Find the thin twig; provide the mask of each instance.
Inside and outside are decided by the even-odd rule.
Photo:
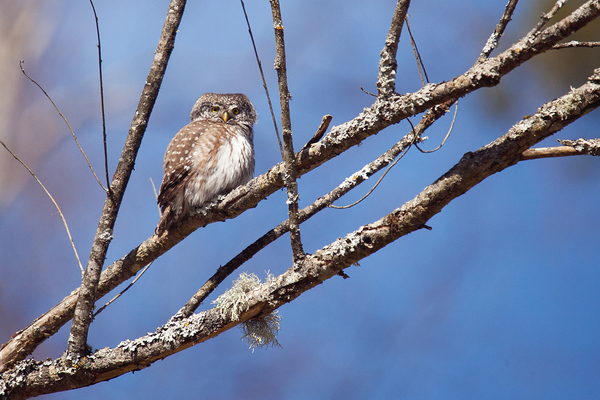
[[[445,143],[449,137],[453,129],[453,128],[457,114],[459,100],[457,99],[455,103],[455,111],[450,126],[446,135],[440,144],[435,148],[431,150],[425,150],[421,149],[417,143],[415,143],[415,147],[422,153],[432,153],[440,149]]]
[[[86,161],[88,166],[94,177],[98,183],[105,192],[108,192],[108,189],[103,186],[96,174],[91,164],[79,142],[73,130],[68,121],[56,104],[49,95],[38,82],[28,75],[24,69],[24,62],[22,59],[20,62],[20,68],[23,74],[33,83],[39,88],[48,99],[61,117],[67,126],[73,138],[81,153]]]
[[[517,4],[519,0],[510,0],[506,6],[503,14],[494,31],[488,39],[481,53],[478,58],[477,63],[480,63],[486,60],[490,55],[494,49],[498,46],[500,38],[502,37],[507,26],[511,19]]]
[[[244,14],[247,24],[250,37],[253,47],[256,59],[266,95],[272,119],[276,136],[279,146],[281,154],[283,161],[284,155],[284,151],[279,131],[271,100],[263,70],[262,65],[256,46],[252,31],[247,13],[245,7],[244,1],[240,0]]]
[[[600,41],[583,42],[577,41],[571,41],[563,43],[562,43],[552,46],[552,50],[568,48],[589,48],[600,47]]]
[[[284,157],[283,159],[286,170],[284,175],[284,179],[287,189],[287,196],[288,212],[290,223],[290,240],[293,253],[294,262],[297,262],[304,258],[304,252],[302,244],[299,226],[298,211],[298,202],[299,198],[297,182],[296,160],[293,147],[293,143],[289,102],[291,96],[288,90],[284,33],[284,30],[279,2],[279,0],[270,0],[273,18],[275,39],[276,43],[276,54],[275,67],[278,76],[281,112],[282,131],[284,150]]]
[[[339,209],[347,209],[357,205],[363,201],[369,196],[373,193],[373,192],[379,185],[388,173],[406,154],[410,148],[410,144],[409,146],[405,148],[401,154],[396,158],[392,164],[390,164],[381,176],[371,188],[368,192],[359,199],[352,203],[344,206],[336,206],[332,204],[329,205],[330,208]]]
[[[94,318],[104,309],[119,297],[132,286],[136,283],[139,278],[143,275],[152,264],[152,261],[142,269],[142,270],[130,284],[121,292],[102,307],[94,314]],[[158,199],[158,194],[154,183],[152,177],[150,177],[150,180],[156,200]],[[162,216],[162,212],[157,202],[158,213],[160,218]]]
[[[559,140],[557,141],[564,145],[562,146],[526,149],[522,154],[520,160],[531,160],[543,158],[562,157],[580,155],[589,155],[600,156],[600,139],[596,138],[597,139]]]
[[[361,85],[360,90],[363,92],[368,95],[375,97],[376,97],[378,96],[374,93],[372,93],[366,90],[365,90]]]
[[[102,125],[103,141],[104,161],[106,184],[109,191],[110,189],[110,183],[108,167],[107,141],[106,128],[105,108],[104,89],[103,83],[102,62],[101,40],[100,39],[99,22],[93,1],[89,0],[93,11],[95,22],[97,36],[98,58],[99,77],[101,110]]]
[[[412,122],[408,118],[406,119],[412,127],[411,131],[413,134],[413,141],[409,144],[417,146],[417,143],[422,140],[422,134],[435,122],[444,115],[445,115],[451,106],[456,102],[452,99],[431,109],[426,112],[417,126],[413,126]],[[361,202],[365,199],[372,193],[392,167],[404,156],[404,152],[399,158],[393,162],[375,184],[363,197],[351,204],[344,206],[339,206],[329,205],[330,208],[341,209],[349,208]],[[432,151],[421,151],[424,152],[432,152],[440,148],[444,143],[451,132],[454,122],[453,118],[450,129],[442,143],[438,148]],[[454,116],[456,118],[456,110]],[[405,151],[409,151],[407,147]]]
[[[120,297],[134,285],[143,275],[149,268],[152,264],[152,262],[151,262],[142,269],[137,275],[134,280],[115,296],[96,311],[93,315],[94,318],[99,314],[111,304]]]
[[[572,147],[564,146],[558,146],[556,147],[549,147],[529,149],[525,150],[522,154],[520,160],[532,160],[546,158],[561,157],[579,155],[583,154]]]
[[[429,83],[429,79],[426,70],[415,39],[414,39],[409,23],[407,16],[405,19],[407,30],[409,35],[412,48],[415,56],[415,60],[417,61],[417,65],[419,72],[420,77],[423,87],[427,83]]]
[[[41,187],[52,202],[57,210],[62,221],[69,239],[72,248],[78,264],[82,274],[85,272],[83,268],[71,234],[66,220],[62,211],[58,204],[50,193],[47,189],[34,173],[17,155],[10,150],[4,142],[0,140],[0,144],[28,171]]]
[[[552,19],[567,1],[568,0],[558,0],[550,11],[547,13],[542,14],[540,20],[536,26],[526,35],[528,36],[535,36],[539,32],[550,19]]]

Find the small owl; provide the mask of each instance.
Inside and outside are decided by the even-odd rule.
[[[180,130],[169,144],[164,159],[164,176],[158,197],[158,203],[162,211],[162,215],[155,231],[159,235],[177,225],[185,215],[189,214],[193,209],[247,182],[253,177],[255,161],[253,143],[253,125],[256,120],[256,112],[252,103],[244,94],[227,94],[205,93],[197,101],[191,110],[191,122]]]

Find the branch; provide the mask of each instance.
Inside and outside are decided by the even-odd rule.
[[[594,139],[579,139],[574,141],[572,140],[558,140],[561,144],[572,147],[578,152],[582,154],[600,156],[600,138]]]
[[[176,34],[185,5],[185,0],[171,0],[161,36],[150,71],[137,108],[105,202],[78,297],[69,338],[68,353],[72,355],[84,355],[87,351],[87,336],[92,318],[92,313],[97,295],[97,289],[109,244],[112,239],[112,233],[122,199],[130,177],[138,151],[166,69],[167,63],[173,48]]]
[[[27,74],[24,68],[24,61],[20,60],[20,66],[21,72],[33,83],[39,88],[51,103],[55,109],[61,117],[67,126],[78,148],[86,161],[87,165],[95,179],[103,190],[107,193],[108,189],[104,187],[100,180],[96,174],[91,164],[79,142],[70,124],[64,115],[56,104],[49,95],[38,82],[31,77]]]
[[[552,50],[568,48],[591,48],[600,47],[600,41],[585,42],[575,41],[569,41],[569,42],[557,44],[552,47]]]
[[[304,256],[304,252],[301,240],[298,215],[298,202],[299,198],[297,182],[296,162],[296,158],[294,154],[290,112],[289,103],[291,96],[288,89],[284,35],[284,30],[279,2],[279,0],[270,0],[272,10],[275,36],[276,42],[276,51],[275,70],[277,71],[279,86],[284,154],[283,162],[286,170],[284,176],[284,181],[287,188],[287,196],[288,212],[290,224],[290,236],[291,246],[293,253],[294,262],[300,261]]]
[[[262,64],[257,50],[252,31],[247,13],[245,7],[244,1],[240,0],[245,19],[248,27],[248,30],[255,56],[259,70],[263,84],[272,119],[274,125],[274,129],[275,133],[278,143],[282,158],[284,158],[284,152],[282,142],[279,133],[277,123],[274,112],[268,88],[262,67]]]
[[[521,160],[531,160],[535,159],[583,155],[589,155],[600,156],[600,139],[595,139],[562,140],[558,140],[563,146],[528,149],[523,152],[521,156]]]
[[[547,13],[542,14],[540,20],[536,26],[528,33],[527,37],[535,36],[549,20],[553,18],[559,10],[563,7],[567,0],[557,0],[555,4],[551,10]]]
[[[332,128],[323,139],[296,155],[297,174],[301,176],[386,128],[404,119],[463,96],[484,87],[497,85],[502,77],[531,58],[548,50],[555,44],[572,34],[600,15],[599,0],[587,2],[571,14],[542,32],[533,40],[523,39],[498,55],[470,68],[467,72],[447,82],[428,85],[416,92],[402,96],[396,94],[387,98],[377,98],[371,107],[367,108],[355,118],[341,125]],[[219,201],[200,209],[192,216],[186,218],[178,231],[164,237],[152,236],[103,271],[97,290],[97,298],[102,297],[121,283],[133,276],[143,267],[163,254],[201,226],[235,217],[250,208],[256,207],[258,203],[284,186],[283,179],[285,169],[281,163],[247,184],[234,190]],[[0,372],[30,354],[39,344],[52,335],[72,317],[77,290],[76,290],[22,331],[18,332],[0,349]]]
[[[397,62],[396,57],[398,45],[404,21],[410,4],[410,0],[398,0],[394,13],[389,31],[386,38],[385,45],[380,54],[379,73],[376,85],[377,87],[379,96],[386,96],[395,93],[395,79],[397,67]]]
[[[583,154],[575,150],[574,148],[566,146],[560,146],[558,147],[550,147],[530,149],[525,150],[522,154],[520,160],[531,160],[544,158],[548,158],[570,156]]]
[[[0,143],[13,157],[17,161],[28,171],[40,186],[49,198],[55,207],[62,221],[77,262],[83,275],[84,271],[69,228],[65,217],[60,207],[54,198],[40,180],[30,168],[2,141],[0,139]]]
[[[499,43],[499,39],[503,36],[505,29],[511,19],[517,4],[519,0],[510,0],[506,7],[504,12],[494,31],[488,39],[477,61],[479,64],[489,57],[493,50],[497,47]]]
[[[104,88],[103,82],[102,63],[102,56],[99,23],[96,11],[94,4],[92,0],[90,0],[90,4],[94,15],[96,30],[97,37],[98,57],[99,80],[100,90],[101,117],[102,121],[102,129],[103,143],[104,159],[105,175],[107,187],[110,189],[110,184],[108,166],[108,156],[107,145],[106,124],[105,109]]]
[[[247,308],[236,321],[214,309],[209,310],[179,321],[173,319],[153,333],[137,339],[124,341],[115,348],[105,348],[82,360],[74,367],[65,364],[62,358],[50,361],[24,361],[15,368],[14,374],[3,373],[5,394],[17,399],[86,386],[147,367],[154,362],[214,337],[227,330],[254,317],[267,314],[296,298],[306,291],[318,285],[364,258],[372,254],[401,237],[421,228],[448,204],[488,177],[517,163],[523,151],[566,126],[592,110],[600,106],[600,68],[587,83],[561,97],[542,106],[534,115],[517,123],[504,135],[474,152],[465,154],[455,166],[411,200],[377,221],[363,226],[306,257],[303,263],[294,265],[281,275],[249,292]]]

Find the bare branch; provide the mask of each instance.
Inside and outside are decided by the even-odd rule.
[[[416,41],[413,36],[408,19],[409,18],[405,18],[406,25],[408,34],[409,34],[411,44],[417,65],[421,81],[423,86],[427,83],[429,83],[429,79],[420,53],[417,45]]]
[[[582,154],[573,148],[566,146],[559,146],[557,147],[549,147],[530,149],[525,150],[522,154],[520,160],[531,160],[544,158],[561,157],[578,155]]]
[[[60,207],[56,201],[47,189],[31,169],[15,154],[14,154],[4,142],[0,140],[0,144],[27,170],[41,187],[52,202],[57,210],[62,221],[70,243],[78,264],[82,274],[84,273],[84,271],[69,228],[66,220],[62,211]]]
[[[109,244],[112,239],[112,232],[125,190],[127,186],[142,139],[163,78],[170,55],[174,46],[174,41],[185,5],[185,0],[171,0],[163,29],[151,68],[137,108],[118,164],[104,206],[97,230],[79,294],[69,338],[68,353],[72,355],[84,355],[87,350],[87,336],[92,317],[92,313],[97,295],[97,289]]]
[[[284,177],[284,181],[287,188],[287,200],[290,225],[290,239],[293,252],[294,262],[300,261],[304,256],[304,252],[301,240],[298,215],[298,202],[299,198],[297,182],[296,159],[294,154],[290,112],[289,103],[291,96],[288,89],[284,35],[284,30],[279,2],[279,0],[270,0],[272,10],[275,36],[276,42],[276,54],[275,67],[278,76],[281,110],[282,130],[284,149],[284,163],[286,170]]]
[[[386,38],[385,45],[380,55],[379,72],[377,83],[377,87],[379,96],[386,96],[395,93],[395,80],[397,65],[396,55],[399,41],[402,29],[411,0],[398,0],[396,6],[389,31]]]
[[[248,28],[249,35],[251,40],[257,62],[259,70],[265,91],[271,115],[274,126],[274,129],[278,143],[282,158],[282,161],[284,158],[284,152],[281,139],[280,137],[276,119],[266,81],[262,67],[262,64],[257,50],[252,31],[247,13],[245,7],[244,1],[240,0]]]
[[[41,90],[51,103],[63,120],[67,126],[74,140],[85,160],[88,166],[94,177],[102,189],[106,192],[109,190],[103,186],[96,174],[91,164],[79,142],[73,130],[68,121],[61,111],[46,91],[42,87],[39,83],[29,76],[25,71],[23,66],[25,61],[21,60],[20,63],[20,67],[23,74],[33,83]]]
[[[92,0],[90,2],[94,16],[97,36],[98,58],[99,79],[100,89],[101,116],[102,122],[103,149],[104,153],[104,161],[106,184],[110,191],[110,183],[108,167],[107,137],[106,132],[106,119],[105,115],[104,92],[103,78],[102,67],[102,56],[99,23],[96,11],[94,4]]]
[[[500,38],[503,36],[506,27],[511,19],[517,4],[519,0],[510,0],[506,7],[504,12],[494,31],[488,39],[477,61],[479,64],[489,57],[493,50],[498,46]]]
[[[574,141],[572,140],[558,140],[561,144],[572,147],[580,153],[588,155],[593,155],[597,156],[600,155],[600,138],[594,139],[579,139]]]
[[[557,44],[551,47],[552,50],[568,48],[589,48],[600,47],[600,41],[585,42],[575,41],[569,41],[569,42]]]
[[[550,19],[552,19],[567,1],[568,0],[558,0],[550,11],[547,13],[542,14],[540,20],[536,26],[531,30],[527,36],[533,36],[537,34]]]

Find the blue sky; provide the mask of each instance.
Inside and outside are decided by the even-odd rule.
[[[280,348],[250,351],[237,329],[139,371],[89,388],[46,396],[50,399],[90,398],[342,399],[592,399],[600,397],[600,305],[598,248],[600,219],[600,162],[590,156],[523,162],[495,175],[451,203],[428,223],[434,230],[414,232],[346,271],[351,279],[332,278],[281,309]],[[246,92],[258,110],[259,121],[255,128],[256,174],[261,174],[281,159],[239,1],[189,2],[117,224],[107,261],[115,261],[152,234],[158,215],[150,180],[160,184],[164,151],[172,136],[188,121],[190,108],[203,92]],[[299,149],[313,134],[323,115],[333,114],[332,126],[350,120],[373,101],[360,88],[374,92],[378,61],[395,3],[390,1],[343,2],[311,1],[282,3],[295,145]],[[327,210],[301,226],[305,248],[311,252],[404,204],[455,164],[465,152],[474,150],[501,135],[525,115],[582,82],[584,58],[598,61],[598,49],[563,52],[575,75],[558,78],[549,70],[552,54],[505,77],[499,87],[483,90],[461,100],[452,137],[440,151],[426,155],[411,149],[367,200],[348,211]],[[153,331],[177,311],[216,269],[286,216],[285,194],[280,191],[237,219],[202,228],[156,262],[134,288],[98,317],[91,327],[90,344],[97,349]],[[57,303],[79,284],[80,276],[58,215],[36,184],[30,178],[0,194],[0,292],[1,342]],[[95,29],[88,2],[22,2],[39,8],[25,44],[9,54],[16,69],[23,58],[28,72],[44,86],[70,121],[96,169],[102,171]],[[6,142],[18,148],[63,207],[80,254],[86,260],[104,199],[66,129],[36,88],[22,81],[19,108]],[[101,26],[110,164],[114,169],[165,18],[166,2],[111,1],[96,4]],[[432,82],[448,80],[471,67],[502,12],[505,2],[421,2],[415,2],[409,13],[411,26]],[[384,151],[411,128],[405,123],[390,128],[299,180],[301,206],[307,205]],[[268,2],[245,1],[273,100],[277,100],[271,13]],[[278,275],[290,266],[289,240],[284,236],[241,268],[265,278],[266,270]],[[399,48],[398,92],[417,91],[420,81],[406,34]],[[520,3],[501,48],[528,32],[541,8],[539,3]],[[558,138],[598,137],[599,115],[596,110],[541,145],[555,145]],[[57,357],[65,350],[68,325],[35,352],[36,358]],[[425,148],[436,147],[451,123],[448,115],[429,131]],[[374,179],[338,202],[346,205],[365,194]],[[36,159],[19,146],[20,137],[35,147]],[[211,296],[210,301],[228,287],[237,274]]]

